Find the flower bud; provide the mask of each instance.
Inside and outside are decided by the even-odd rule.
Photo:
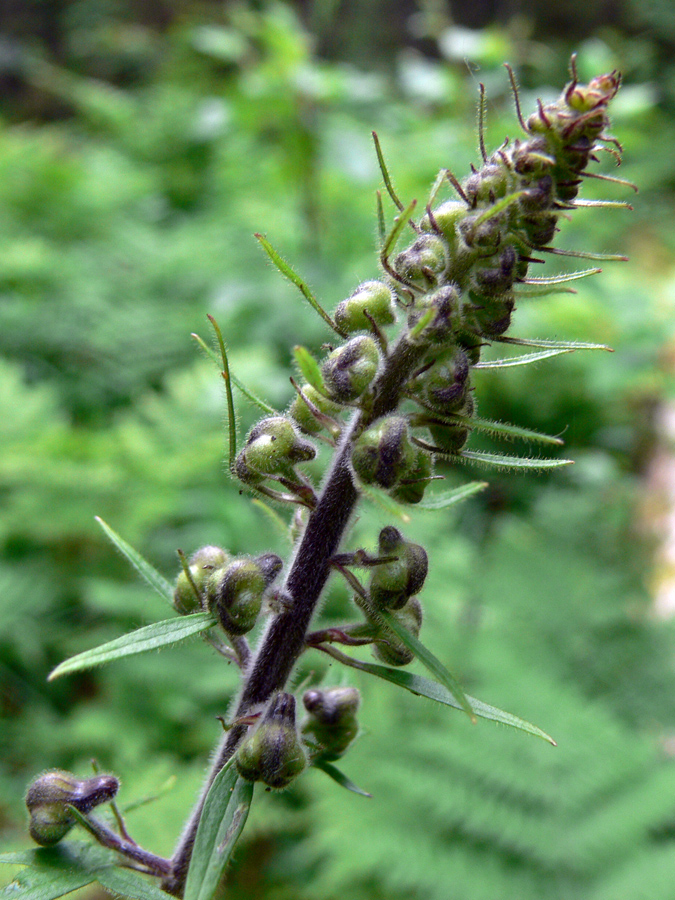
[[[301,430],[309,434],[315,434],[321,431],[324,426],[314,415],[301,396],[297,395],[289,409],[289,414]],[[337,416],[341,411],[341,407],[328,399],[310,384],[304,383],[302,387],[302,392],[313,405],[321,412],[330,416]]]
[[[498,165],[491,162],[483,166],[483,168],[469,176],[464,185],[464,191],[469,201],[474,207],[479,203],[493,203],[495,199],[503,198],[508,192],[508,171],[504,165]]]
[[[414,243],[395,258],[394,267],[398,273],[409,279],[416,280],[423,280],[431,284],[436,283],[447,268],[447,248],[444,240],[437,235],[429,234],[422,234]]]
[[[505,293],[495,297],[491,297],[484,294],[480,295],[473,291],[469,291],[471,306],[467,307],[466,324],[477,334],[490,338],[501,336],[509,328],[515,304],[513,293]]]
[[[352,687],[334,687],[322,690],[312,689],[305,692],[303,702],[309,717],[302,727],[303,736],[320,747],[319,758],[329,762],[340,758],[357,735],[359,728],[356,716],[360,700],[359,690]]]
[[[423,216],[420,224],[423,231],[428,232],[437,230],[443,236],[450,247],[454,247],[457,241],[457,224],[467,215],[467,205],[461,201],[448,200],[432,211],[432,217],[428,213]]]
[[[515,269],[518,257],[515,248],[510,244],[506,244],[501,250],[496,261],[497,266],[486,266],[476,270],[473,281],[478,293],[482,295],[495,296],[510,290],[513,285],[515,274]]]
[[[344,332],[351,333],[364,330],[371,330],[371,323],[364,313],[367,312],[377,325],[383,326],[395,323],[395,305],[393,293],[387,285],[379,281],[367,281],[362,284],[346,299],[339,303],[335,311],[334,317],[336,325]]]
[[[460,409],[463,403],[470,385],[470,369],[468,357],[464,350],[459,347],[455,346],[442,355],[431,369],[424,373],[418,380],[417,389],[425,403],[435,411],[442,415],[447,415]]]
[[[357,476],[365,484],[376,484],[386,489],[394,487],[403,479],[409,478],[414,471],[417,460],[415,448],[410,441],[407,421],[403,417],[389,416],[377,421],[358,438],[352,452],[352,465]]]
[[[206,603],[209,609],[215,613],[223,629],[230,635],[239,636],[247,633],[255,626],[262,604],[264,592],[281,570],[283,563],[279,556],[269,553],[255,559],[244,557],[237,558],[226,566],[213,572],[206,587]]]
[[[80,812],[86,814],[98,805],[113,799],[119,788],[119,780],[111,775],[99,775],[86,779],[80,779],[65,770],[53,770],[43,774],[33,781],[28,790],[26,797],[26,804],[30,814],[29,835],[40,845],[49,846],[59,842],[75,824],[76,820],[68,808],[69,803]]]
[[[370,385],[377,371],[379,363],[379,352],[375,342],[370,336],[360,336],[352,339],[332,352],[323,363],[321,367],[326,392],[333,399],[339,402],[350,402],[358,398]]]
[[[293,468],[296,464],[313,459],[317,453],[314,446],[300,437],[290,419],[280,416],[272,416],[261,420],[252,428],[247,437],[245,445],[235,461],[235,473],[243,482],[251,484],[258,483],[268,476],[275,475],[293,477]]]
[[[422,588],[428,572],[428,560],[427,553],[421,545],[406,541],[398,530],[390,525],[380,531],[379,540],[379,556],[397,556],[396,560],[378,565],[372,571],[369,588],[370,599],[379,607],[397,610],[402,608],[410,597],[418,593]]]
[[[414,659],[414,654],[390,632],[387,632],[387,637],[377,641],[373,648],[373,653],[376,658],[392,666],[403,666],[409,664]],[[411,597],[401,609],[391,612],[396,620],[417,638],[419,634],[423,616],[421,603],[417,597]]]
[[[459,322],[460,296],[458,288],[455,284],[448,284],[431,294],[424,295],[416,301],[408,319],[408,327],[412,330],[419,321],[424,318],[433,310],[433,315],[420,331],[415,333],[415,341],[424,343],[441,344],[454,340],[454,330]]]
[[[462,424],[458,423],[456,425],[450,424],[430,424],[429,429],[434,445],[447,453],[459,453],[466,443],[470,432],[469,428]],[[462,405],[456,412],[461,415],[470,418],[475,410],[475,402],[472,394],[468,393]]]
[[[271,788],[283,789],[304,770],[307,764],[306,754],[297,731],[295,713],[295,698],[290,693],[278,693],[272,700],[262,716],[260,722],[252,733],[244,739],[237,752],[235,760],[237,768],[242,777],[250,781],[261,781]]]
[[[229,559],[228,554],[220,548],[213,546],[206,546],[196,551],[189,560],[189,570],[195,585],[201,595],[204,591],[208,580],[214,569],[221,568]],[[185,614],[197,611],[198,607],[198,602],[192,586],[189,581],[185,572],[181,571],[178,576],[174,593],[174,606],[181,614]]]
[[[433,460],[430,454],[422,448],[414,447],[415,461],[406,477],[402,479],[396,487],[392,489],[391,495],[394,499],[405,503],[416,504],[422,500],[427,486],[432,477],[433,471]]]

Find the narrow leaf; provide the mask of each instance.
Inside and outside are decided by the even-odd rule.
[[[373,798],[371,794],[360,788],[355,784],[342,772],[332,764],[324,761],[318,761],[313,763],[313,767],[321,770],[342,787],[352,792],[368,798]]]
[[[473,221],[472,226],[476,228],[493,217],[499,214],[520,199],[525,192],[523,191],[518,191],[504,197],[489,207]]]
[[[230,378],[232,382],[242,394],[265,413],[271,415],[278,414],[278,411],[258,397],[239,380],[235,375],[230,372]],[[204,341],[199,335],[192,333],[191,336],[199,345],[220,370],[221,364],[216,354]]]
[[[562,293],[577,294],[576,290],[572,288],[555,285],[532,287],[532,289],[526,290],[513,290],[514,297],[518,300],[522,299],[526,300],[532,298],[561,294]]]
[[[330,328],[342,337],[346,336],[336,325],[331,318],[321,306],[318,302],[306,283],[277,252],[262,234],[256,233],[255,236],[273,263],[280,272],[297,287],[313,308],[329,326]]]
[[[214,626],[215,622],[212,616],[207,613],[202,612],[161,621],[136,630],[98,647],[83,652],[59,664],[49,675],[49,681],[66,674],[91,668],[120,658],[161,648],[187,639]]]
[[[389,234],[382,250],[381,257],[386,258],[391,250],[395,245],[400,235],[411,218],[417,204],[417,200],[412,200],[408,206],[396,219],[393,227]]]
[[[552,349],[565,351],[584,350],[602,350],[613,352],[611,348],[606,345],[579,341],[562,341],[543,339],[528,338],[524,339],[504,336],[494,339],[502,343],[520,346],[525,346],[546,349]]]
[[[318,391],[323,393],[324,389],[323,378],[319,364],[305,347],[299,345],[294,347],[293,352],[296,363],[301,373],[307,382]]]
[[[388,168],[384,159],[377,133],[373,130],[372,135],[374,143],[378,162],[385,186],[392,201],[401,212],[404,208],[403,204],[397,196],[390,179]]]
[[[381,192],[377,190],[376,194],[377,202],[377,220],[379,243],[380,249],[384,245],[386,237],[386,227]]]
[[[240,777],[231,759],[217,775],[208,793],[199,823],[183,900],[210,900],[216,888],[238,838],[246,822],[253,794],[253,784]]]
[[[599,273],[603,270],[598,267],[566,273],[560,273],[556,275],[548,276],[530,276],[523,279],[520,283],[536,285],[555,285],[581,279]]]
[[[460,708],[465,711],[471,720],[475,722],[474,712],[461,686],[455,678],[435,656],[409,631],[394,618],[388,611],[379,609],[378,613],[392,632],[439,681],[443,685],[447,688],[456,700]]]
[[[372,485],[366,485],[360,484],[359,489],[364,495],[388,514],[394,516],[406,525],[411,521],[411,517],[408,513],[406,509],[382,489]]]
[[[123,539],[105,522],[99,516],[95,518],[110,540],[127,559],[141,576],[159,595],[172,606],[174,590],[172,585],[148,562],[132,547]]]
[[[512,367],[534,363],[549,358],[573,352],[573,348],[563,348],[559,349],[551,349],[533,353],[523,354],[518,356],[489,361],[482,361],[473,365],[472,368],[477,369],[495,369]]]
[[[578,251],[553,247],[541,247],[540,251],[556,255],[585,259],[603,261],[628,261],[628,257],[620,254],[609,254],[596,252]]]
[[[171,896],[162,890],[153,883],[145,879],[139,874],[129,869],[117,866],[104,869],[96,873],[96,880],[104,889],[115,896],[130,898],[130,900],[171,900]]]
[[[573,464],[573,460],[561,459],[542,459],[516,456],[505,454],[498,454],[481,451],[474,451],[464,450],[452,457],[488,466],[504,469],[533,470],[544,470],[558,468]]]
[[[373,675],[409,691],[414,694],[457,709],[462,709],[451,692],[442,685],[427,678],[407,671],[361,661],[330,648],[334,657],[350,667]],[[556,742],[546,733],[534,725],[514,715],[487,704],[470,695],[466,695],[474,714],[479,717],[513,727],[543,739],[556,746]]]
[[[416,504],[416,508],[430,510],[439,510],[460,503],[486,488],[489,483],[478,481],[473,481],[460,487],[441,492],[436,493],[425,496],[423,500]]]
[[[216,321],[212,315],[207,316],[213,327],[218,343],[221,355],[222,366],[221,375],[225,383],[228,414],[228,463],[229,471],[234,475],[234,464],[236,456],[236,422],[234,404],[232,392],[232,384],[227,353],[221,331]]]
[[[78,869],[70,870],[46,870],[31,868],[26,868],[17,874],[14,880],[0,891],[0,898],[6,900],[55,900],[89,884],[95,881],[97,876],[93,873]]]
[[[564,442],[559,438],[510,424],[485,419],[478,417],[467,417],[459,415],[453,415],[449,421],[455,421],[474,430],[482,431],[495,436],[503,435],[507,437],[516,438],[545,444],[561,446]]]
[[[55,900],[97,880],[100,872],[116,865],[117,857],[109,851],[88,843],[65,841],[54,847],[34,849],[17,853],[2,854],[0,862],[28,866],[15,879],[0,892],[0,897],[6,900]]]

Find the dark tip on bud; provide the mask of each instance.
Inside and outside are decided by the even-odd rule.
[[[297,731],[295,715],[295,698],[290,694],[281,692],[275,696],[263,714],[257,727],[244,739],[237,752],[235,759],[237,768],[242,777],[250,781],[261,781],[271,788],[281,789],[289,785],[305,768],[307,764],[306,755]]]
[[[87,814],[97,806],[114,798],[119,788],[119,780],[111,775],[98,775],[91,778],[81,779],[64,770],[51,770],[36,778],[29,787],[26,797],[26,805],[31,815],[29,829],[32,838],[40,845],[49,846],[59,842],[70,830],[76,821],[68,805],[75,807],[80,813]]]
[[[417,460],[415,449],[410,441],[407,421],[403,417],[389,416],[377,421],[361,435],[356,442],[352,452],[352,464],[356,474],[364,484],[376,484],[386,489],[392,488],[403,479],[408,478],[413,471]]]

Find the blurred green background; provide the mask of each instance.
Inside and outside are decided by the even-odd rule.
[[[585,196],[630,200],[636,210],[585,210],[563,225],[561,246],[630,255],[572,293],[521,303],[512,334],[601,341],[617,352],[567,355],[535,366],[475,375],[481,414],[564,435],[575,466],[549,477],[489,475],[490,489],[457,512],[415,513],[408,531],[430,551],[423,637],[472,694],[533,721],[558,739],[556,750],[525,735],[462,716],[348,672],[363,693],[363,735],[342,765],[348,776],[375,795],[371,801],[344,792],[315,770],[284,794],[259,794],[231,870],[229,897],[274,900],[550,900],[672,900],[675,877],[675,632],[653,599],[660,571],[658,522],[672,481],[656,481],[672,456],[666,424],[672,418],[675,322],[675,29],[670,0],[475,2],[349,0],[219,3],[202,0],[19,0],[2,4],[0,35],[0,824],[4,849],[27,845],[22,794],[33,775],[55,765],[87,775],[92,756],[123,779],[121,805],[168,788],[160,799],[129,814],[131,834],[157,853],[169,855],[197,791],[237,676],[200,641],[47,684],[46,675],[61,659],[167,615],[160,599],[139,583],[93,521],[99,514],[169,577],[177,572],[176,552],[215,542],[235,552],[289,551],[273,524],[225,474],[224,397],[218,372],[189,336],[196,331],[208,339],[207,312],[220,321],[237,375],[279,409],[290,401],[291,349],[298,341],[315,350],[328,338],[323,325],[267,262],[252,234],[262,230],[331,309],[361,281],[376,276],[375,191],[381,184],[369,132],[377,129],[401,197],[423,199],[442,165],[462,179],[476,158],[475,107],[479,81],[488,87],[488,145],[517,134],[503,61],[519,72],[524,110],[559,93],[574,49],[583,79],[618,66],[626,80],[613,108],[614,131],[627,148],[619,174],[640,184],[640,194],[589,181]],[[351,544],[372,546],[384,520],[378,510],[364,510]],[[347,591],[334,584],[323,614],[337,620],[348,611]],[[322,657],[307,655],[299,677],[326,667]],[[239,400],[240,433],[258,416]],[[467,481],[473,472],[447,470],[450,483]],[[608,154],[601,171],[615,173]]]

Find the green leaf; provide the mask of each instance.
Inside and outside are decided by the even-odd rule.
[[[578,270],[573,272],[561,273],[551,276],[530,276],[524,279],[520,283],[528,285],[555,285],[581,279],[592,275],[601,273],[603,269],[595,267],[583,270]]]
[[[359,484],[359,490],[374,503],[385,511],[389,515],[395,516],[399,520],[405,524],[410,522],[411,518],[406,509],[382,489],[374,485],[367,485]]]
[[[151,881],[146,880],[140,874],[128,869],[117,866],[105,869],[97,873],[96,880],[105,890],[114,895],[130,898],[134,900],[171,900],[171,896],[159,888]]]
[[[120,658],[145,652],[180,642],[214,626],[215,622],[212,616],[207,613],[202,612],[161,621],[136,630],[98,647],[83,652],[59,664],[49,675],[49,681],[66,674],[91,668]]]
[[[372,798],[371,794],[360,788],[354,783],[336,767],[333,764],[320,760],[313,763],[313,767],[322,771],[341,786],[347,790],[365,797]]]
[[[388,627],[396,636],[439,681],[444,686],[448,689],[457,702],[459,707],[464,710],[471,719],[475,722],[474,712],[461,686],[455,678],[435,656],[409,631],[402,625],[386,610],[378,609],[378,613]]]
[[[324,384],[320,366],[308,350],[302,346],[294,346],[293,354],[299,369],[306,381],[319,392],[323,393],[324,389]]]
[[[488,466],[503,469],[529,470],[534,471],[558,468],[573,464],[573,460],[561,459],[543,459],[514,456],[506,454],[498,454],[481,451],[470,451],[466,450],[452,456],[456,458]]]
[[[561,348],[557,349],[550,349],[497,360],[479,362],[471,367],[475,369],[494,369],[512,367],[534,363],[549,358],[573,352],[574,348]]]
[[[441,492],[439,492],[425,496],[423,500],[416,504],[416,508],[430,510],[438,510],[462,502],[477,493],[483,490],[488,486],[488,482],[477,481],[473,481],[460,487]]]
[[[217,775],[208,792],[199,823],[183,900],[210,900],[216,888],[236,842],[246,822],[253,794],[253,783],[246,781],[240,777],[231,759]]]
[[[442,685],[427,678],[402,670],[365,662],[340,653],[340,659],[355,669],[371,674],[405,689],[414,694],[457,709],[462,709],[449,690]],[[536,726],[516,716],[485,703],[469,695],[465,695],[474,713],[478,717],[504,724],[543,739],[556,746],[554,739]]]
[[[333,330],[342,337],[346,336],[335,324],[331,318],[321,306],[318,302],[306,283],[277,252],[262,234],[256,233],[255,236],[273,263],[279,271],[297,287],[313,308],[329,326]]]
[[[602,350],[613,352],[611,348],[606,345],[601,344],[577,341],[562,341],[530,338],[524,339],[505,336],[494,339],[501,343],[547,349],[552,349],[566,351],[571,351],[584,349],[591,350]]]
[[[560,446],[564,442],[559,438],[510,424],[476,417],[470,417],[459,415],[454,415],[446,421],[451,422],[457,422],[471,429],[485,432],[494,436],[503,436],[535,442]]]
[[[0,892],[1,900],[55,900],[97,880],[100,872],[116,865],[117,857],[112,853],[99,847],[79,842],[63,842],[55,847],[36,849],[17,854],[4,854],[0,861],[28,866],[15,879]]]
[[[171,605],[173,605],[174,588],[162,575],[108,525],[99,516],[95,518],[110,540],[127,559],[146,582],[165,600]]]

